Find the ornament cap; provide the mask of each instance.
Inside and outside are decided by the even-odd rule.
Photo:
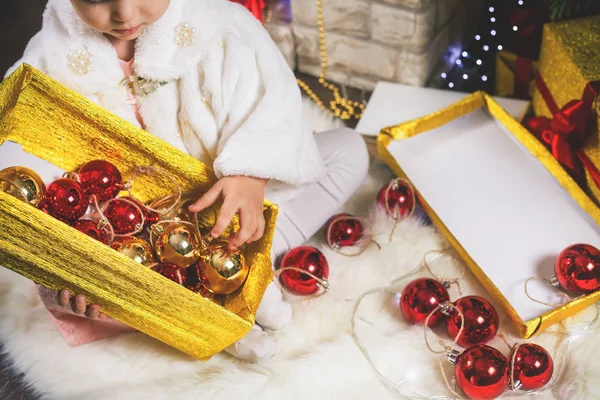
[[[519,380],[515,380],[513,384],[511,389],[514,390],[520,390],[522,386],[522,382]]]
[[[443,302],[445,303],[441,303],[440,306],[441,313],[447,316],[449,316],[452,312],[454,307],[451,302]],[[446,287],[445,284],[444,287]]]
[[[550,280],[550,285],[554,287],[560,287],[560,283],[558,279],[557,275],[553,275]]]
[[[447,354],[447,361],[454,365],[457,364],[459,358],[461,353],[457,350],[449,350]]]
[[[330,284],[328,280],[324,278],[320,278],[317,283],[318,284],[316,285],[325,290],[327,290],[330,288]]]

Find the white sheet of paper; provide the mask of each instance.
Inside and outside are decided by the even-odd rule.
[[[363,135],[376,136],[383,128],[395,125],[427,115],[442,109],[462,99],[469,94],[445,90],[418,87],[386,82],[379,82],[376,87],[369,101],[364,114],[355,129]],[[515,99],[494,97],[495,101],[520,122],[524,117],[529,107],[529,101]]]
[[[11,141],[5,141],[0,147],[0,170],[14,166],[23,166],[31,169],[34,171],[41,177],[45,184],[48,184],[57,179],[61,178],[65,171],[44,160],[24,151],[20,145]]]
[[[530,277],[537,276],[549,279],[554,273],[554,261],[561,250],[574,243],[586,243],[600,248],[600,227],[581,208],[537,159],[485,110],[480,109],[441,127],[405,140],[391,142],[389,150],[420,193],[454,236],[511,304],[524,321],[530,320],[552,309],[534,302],[525,296],[524,283]],[[555,289],[540,283],[532,287],[535,298],[549,302],[557,302]]]

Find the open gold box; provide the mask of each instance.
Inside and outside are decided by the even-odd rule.
[[[241,338],[252,328],[256,311],[266,288],[272,279],[270,250],[277,213],[277,206],[265,201],[264,210],[266,222],[265,234],[260,241],[250,244],[246,249],[246,259],[250,266],[249,276],[241,289],[226,297],[221,306],[167,279],[121,254],[15,198],[0,192],[0,264],[38,283],[55,290],[66,289],[86,295],[90,301],[100,304],[105,313],[187,354],[205,361]],[[104,159],[116,165],[125,177],[130,177],[135,167],[151,165],[162,168],[176,179],[184,192],[205,192],[217,180],[211,168],[114,115],[28,65],[23,65],[0,85],[0,145],[6,141],[17,142],[26,151],[66,171],[75,171],[86,162],[96,159]],[[144,201],[166,195],[162,182],[147,179],[135,193]],[[214,210],[207,210],[200,218],[206,221],[214,220]]]
[[[412,181],[419,200],[434,223],[495,301],[503,307],[522,337],[528,338],[600,301],[600,292],[574,298],[566,304],[549,308],[535,303],[525,296],[524,284],[527,278],[534,276],[550,279],[558,253],[571,244],[581,242],[600,247],[600,210],[572,179],[541,143],[485,93],[477,92],[452,105],[433,114],[396,126],[383,129],[378,138],[378,152],[397,175]],[[555,295],[555,290],[545,285],[539,295]]]

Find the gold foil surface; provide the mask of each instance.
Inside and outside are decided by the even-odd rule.
[[[105,313],[193,357],[206,360],[243,337],[254,324],[254,316],[267,286],[272,279],[270,252],[278,207],[266,201],[264,211],[266,221],[265,234],[262,239],[248,246],[245,253],[250,267],[249,278],[240,290],[226,297],[223,307],[184,288],[12,196],[0,192],[0,264],[36,282],[55,290],[65,289],[86,295],[90,301],[100,304]],[[159,167],[175,177],[184,192],[206,192],[216,180],[211,168],[114,115],[27,65],[23,65],[0,85],[0,144],[8,140],[19,143],[24,150],[67,171],[75,171],[86,162],[96,159],[103,159],[114,163],[127,179],[135,167],[151,165]],[[159,177],[135,184],[135,194],[145,201],[164,196],[172,185]],[[200,220],[207,222],[214,220],[215,210],[209,210],[200,215]]]
[[[495,96],[508,97],[514,96],[515,75],[517,55],[507,51],[501,51],[496,54],[496,66],[495,89]],[[535,77],[534,72],[537,67],[537,62],[532,62],[532,73],[529,87],[530,93],[533,88],[533,85]]]
[[[550,152],[525,128],[511,116],[489,96],[482,92],[477,92],[450,106],[430,115],[403,124],[383,129],[378,137],[378,152],[382,158],[398,176],[410,180],[387,148],[393,140],[404,140],[439,127],[483,107],[509,131],[531,154],[535,156],[558,181],[561,185],[594,220],[600,224],[600,210],[554,158]],[[435,225],[460,256],[468,267],[496,302],[503,307],[523,338],[528,338],[600,301],[600,292],[579,297],[536,318],[528,321],[523,321],[509,302],[480,267],[474,261],[419,192],[418,187],[414,187],[419,200]]]
[[[600,80],[600,16],[547,24],[544,27],[543,38],[538,71],[546,84],[551,95],[560,109],[570,101],[581,99],[585,87],[588,83]],[[600,168],[600,131],[596,128],[589,136],[583,148],[585,153],[596,166]],[[552,115],[541,94],[536,87],[533,98],[533,108],[536,115],[551,118]],[[600,206],[600,189],[596,187],[588,172],[586,170],[586,181],[589,189],[588,193]]]

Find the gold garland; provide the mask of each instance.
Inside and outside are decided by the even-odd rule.
[[[320,108],[343,120],[348,120],[352,118],[359,119],[362,117],[365,107],[362,103],[350,100],[342,96],[338,87],[326,81],[326,76],[328,65],[328,59],[326,45],[326,38],[324,22],[323,0],[316,0],[317,10],[317,22],[319,33],[319,44],[321,60],[321,72],[318,81],[325,88],[332,92],[334,99],[329,102],[329,110],[323,102],[309,86],[308,84],[300,79],[296,79],[299,86]],[[270,23],[272,16],[272,2],[269,2],[265,24]]]

